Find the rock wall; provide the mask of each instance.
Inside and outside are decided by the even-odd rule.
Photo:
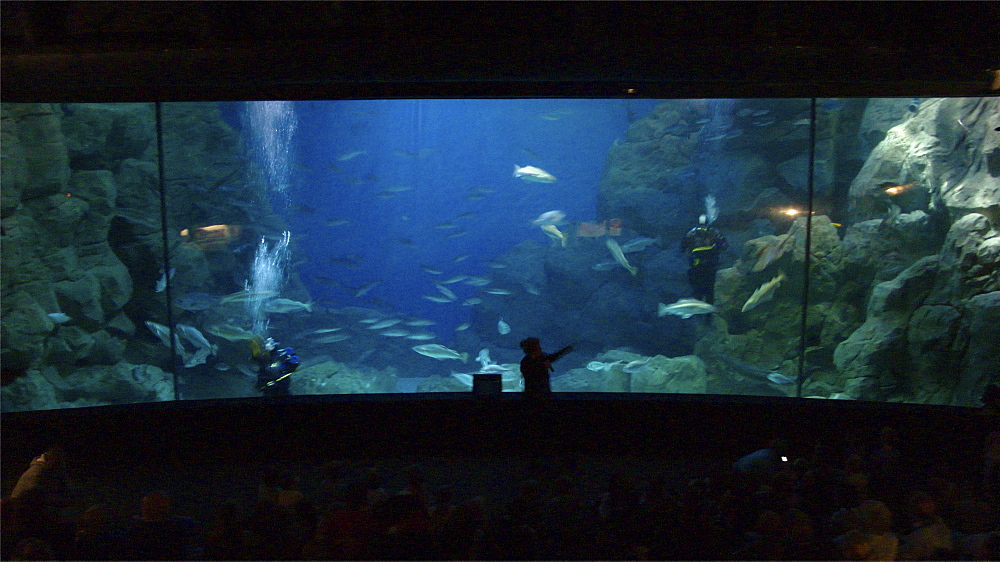
[[[121,312],[133,293],[133,282],[128,270],[113,252],[108,241],[111,222],[114,217],[119,189],[111,170],[73,169],[74,144],[62,133],[63,110],[58,106],[44,104],[2,105],[4,198],[1,207],[4,233],[3,254],[3,342],[0,354],[4,370],[29,370],[43,363],[55,366],[62,376],[71,373],[77,366],[93,364],[114,365],[122,359],[126,340],[134,331],[134,324]],[[140,154],[147,148],[140,141],[131,147]],[[130,110],[142,113],[142,107],[130,106]]]
[[[164,235],[160,204],[154,104],[0,104],[0,218],[3,226],[0,343],[4,385],[0,394],[2,410],[52,408],[173,398],[170,372],[172,367],[164,347],[141,325],[147,319],[165,324],[167,302],[154,286],[162,274]],[[170,196],[167,219],[175,295],[194,290],[220,292],[237,286],[233,257],[209,261],[200,247],[181,242],[180,229],[218,223],[253,224],[262,230],[281,226],[265,206],[248,211],[243,199],[253,200],[254,183],[249,180],[236,133],[223,122],[216,104],[163,104],[165,177]]]
[[[716,224],[729,236],[732,248],[723,259],[733,266],[718,270],[714,322],[694,332],[674,331],[678,347],[695,338],[694,353],[706,363],[707,392],[794,395],[794,387],[766,381],[797,377],[803,336],[806,342],[802,395],[976,406],[984,386],[1000,381],[1000,354],[994,352],[998,335],[1000,242],[996,241],[1000,222],[1000,99],[818,100],[814,216],[809,271],[809,303],[802,335],[805,244],[801,223],[792,249],[762,271],[752,272],[759,255],[792,226],[763,211],[802,200],[807,172],[808,128],[799,125],[808,108],[760,100],[739,100],[722,115],[701,101],[670,101],[633,125],[621,143],[610,150],[599,198],[602,216],[618,216],[642,234],[675,241],[703,210],[702,195],[716,194],[722,213]],[[601,327],[627,335],[630,328],[615,323],[625,317],[632,326],[652,322],[643,303],[657,297],[684,295],[684,280],[629,297],[636,290],[627,278],[619,285],[601,285],[593,276],[576,276],[568,293],[579,302],[568,302],[557,317],[570,317],[606,349],[629,344],[602,333]],[[750,293],[782,272],[786,277],[770,301],[742,312]],[[640,270],[667,277],[685,264],[667,260],[644,259]],[[568,388],[603,385],[582,372],[566,381]],[[664,332],[683,328],[664,325],[659,341],[649,341],[645,354],[672,338]],[[583,271],[583,264],[563,259],[566,270]],[[615,297],[602,299],[588,309],[592,297],[605,291]],[[833,223],[823,212],[835,212],[846,226]],[[569,309],[588,310],[586,317],[573,317]],[[632,318],[626,309],[644,311]],[[602,321],[589,326],[587,317]]]

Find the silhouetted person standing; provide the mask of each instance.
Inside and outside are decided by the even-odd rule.
[[[551,363],[573,350],[573,346],[567,346],[553,354],[545,354],[542,349],[538,338],[529,337],[519,343],[525,355],[520,364],[520,369],[524,382],[524,394],[529,397],[542,397],[551,395],[551,390],[549,373],[554,370]]]

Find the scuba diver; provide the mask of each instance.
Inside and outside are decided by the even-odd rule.
[[[545,354],[542,349],[538,338],[530,337],[520,342],[520,346],[525,354],[520,363],[520,370],[524,380],[524,395],[530,397],[539,397],[551,395],[551,390],[549,372],[554,371],[551,363],[573,350],[573,345],[567,346],[553,354]]]
[[[252,356],[259,368],[256,388],[265,396],[290,396],[290,381],[289,377],[298,367],[300,363],[299,358],[291,347],[280,348],[277,342],[271,338],[261,341],[251,339]]]
[[[693,291],[693,297],[712,305],[714,298],[714,288],[716,272],[719,264],[719,255],[728,247],[728,243],[724,235],[718,230],[706,224],[706,215],[699,215],[699,226],[693,228],[685,234],[681,241],[680,247],[688,256],[689,262],[688,279]]]

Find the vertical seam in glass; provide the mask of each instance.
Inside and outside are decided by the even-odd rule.
[[[157,141],[158,186],[159,190],[163,256],[165,285],[166,309],[167,325],[169,334],[170,362],[174,371],[171,376],[174,400],[178,400],[177,367],[176,362],[177,352],[174,331],[174,324],[172,316],[171,278],[170,271],[168,224],[166,206],[164,152],[162,117],[162,102],[155,102],[155,117]]]
[[[798,365],[798,371],[796,381],[796,397],[801,399],[804,380],[807,319],[809,299],[811,254],[811,228],[814,199],[814,179],[816,128],[816,98],[810,98],[810,118],[809,149],[807,179],[807,204],[805,222],[806,231],[804,243],[803,288]]]

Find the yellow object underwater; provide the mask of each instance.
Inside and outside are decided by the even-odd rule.
[[[262,356],[265,352],[263,343],[264,343],[263,339],[259,336],[255,336],[254,338],[249,340],[252,356],[252,357],[257,358]]]

